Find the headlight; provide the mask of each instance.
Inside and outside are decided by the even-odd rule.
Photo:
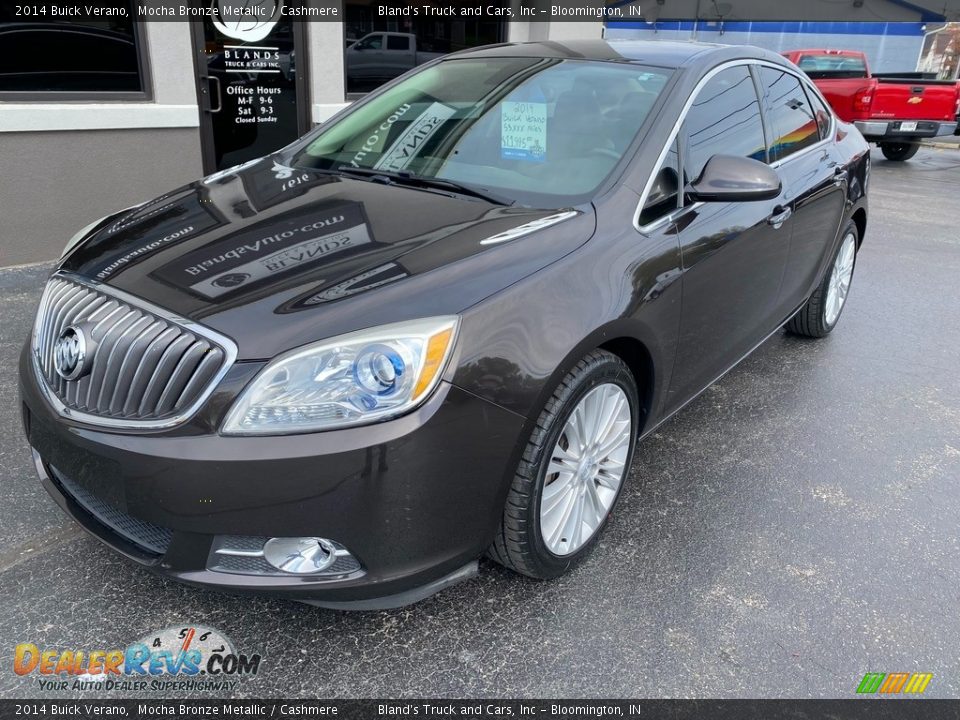
[[[223,434],[250,435],[309,432],[369,423],[400,415],[411,410],[428,397],[439,381],[454,344],[459,320],[455,315],[394,324],[360,331],[312,344],[279,356],[270,362],[241,393],[228,414],[222,429]]]

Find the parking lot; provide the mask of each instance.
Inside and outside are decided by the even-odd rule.
[[[571,575],[550,583],[531,582],[483,561],[480,576],[410,608],[376,613],[339,613],[276,600],[229,596],[170,583],[118,558],[69,521],[39,487],[20,427],[15,371],[47,267],[0,269],[0,541],[0,654],[0,697],[43,697],[35,676],[20,678],[12,670],[13,646],[22,642],[60,649],[107,649],[124,646],[166,626],[199,624],[220,629],[240,651],[264,655],[258,675],[239,682],[234,697],[465,697],[851,697],[864,672],[931,672],[927,696],[960,697],[960,532],[960,150],[925,148],[910,163],[887,163],[875,149],[868,228],[848,304],[836,333],[820,342],[778,334],[640,446],[633,474],[608,531],[593,556]]]

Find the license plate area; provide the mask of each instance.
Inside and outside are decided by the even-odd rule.
[[[900,131],[905,132],[913,132],[917,130],[917,122],[913,121],[909,122],[902,122],[900,125]]]

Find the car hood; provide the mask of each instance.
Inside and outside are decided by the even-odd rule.
[[[552,223],[560,211],[505,207],[481,200],[287,167],[272,156],[211,176],[107,219],[61,262],[60,269],[127,292],[191,320],[200,322],[234,339],[241,359],[264,359],[299,345],[365,327],[432,315],[455,314],[567,254],[587,240],[596,228],[592,206],[576,208],[562,222]]]

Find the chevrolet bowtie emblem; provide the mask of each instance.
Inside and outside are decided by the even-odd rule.
[[[916,97],[912,97],[907,101],[908,103],[909,104],[919,104],[923,99],[922,97],[918,97],[914,96]]]

